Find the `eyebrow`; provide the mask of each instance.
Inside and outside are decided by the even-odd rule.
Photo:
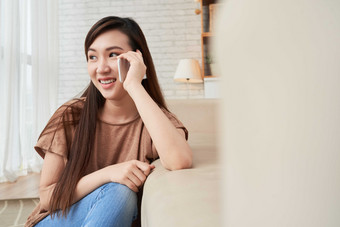
[[[105,49],[105,51],[107,51],[115,49],[123,50],[124,49],[118,46],[112,46]],[[92,51],[96,52],[97,51],[93,48],[89,48],[88,51]]]

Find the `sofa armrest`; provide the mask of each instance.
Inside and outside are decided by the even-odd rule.
[[[169,171],[164,168],[159,160],[154,161],[155,168],[146,181],[144,187],[141,212],[141,218],[142,226],[147,227],[165,227],[182,226],[189,227],[193,226],[197,227],[202,226],[219,226],[220,218],[219,196],[220,168],[217,161],[216,149],[209,147],[201,147],[194,150],[194,165],[192,169],[188,169],[173,171]]]

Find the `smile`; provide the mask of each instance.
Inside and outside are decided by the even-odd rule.
[[[98,81],[102,84],[109,84],[115,82],[116,80],[114,77],[113,79],[105,80],[100,80]]]

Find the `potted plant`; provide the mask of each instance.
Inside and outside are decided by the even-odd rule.
[[[205,58],[206,63],[209,67],[210,69],[211,75],[218,75],[217,66],[216,61],[215,63],[214,59],[211,55],[207,55]]]

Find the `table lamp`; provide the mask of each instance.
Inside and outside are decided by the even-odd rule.
[[[177,69],[174,76],[174,80],[178,82],[195,83],[202,83],[203,81],[199,64],[197,60],[193,59],[181,59],[177,67]]]

